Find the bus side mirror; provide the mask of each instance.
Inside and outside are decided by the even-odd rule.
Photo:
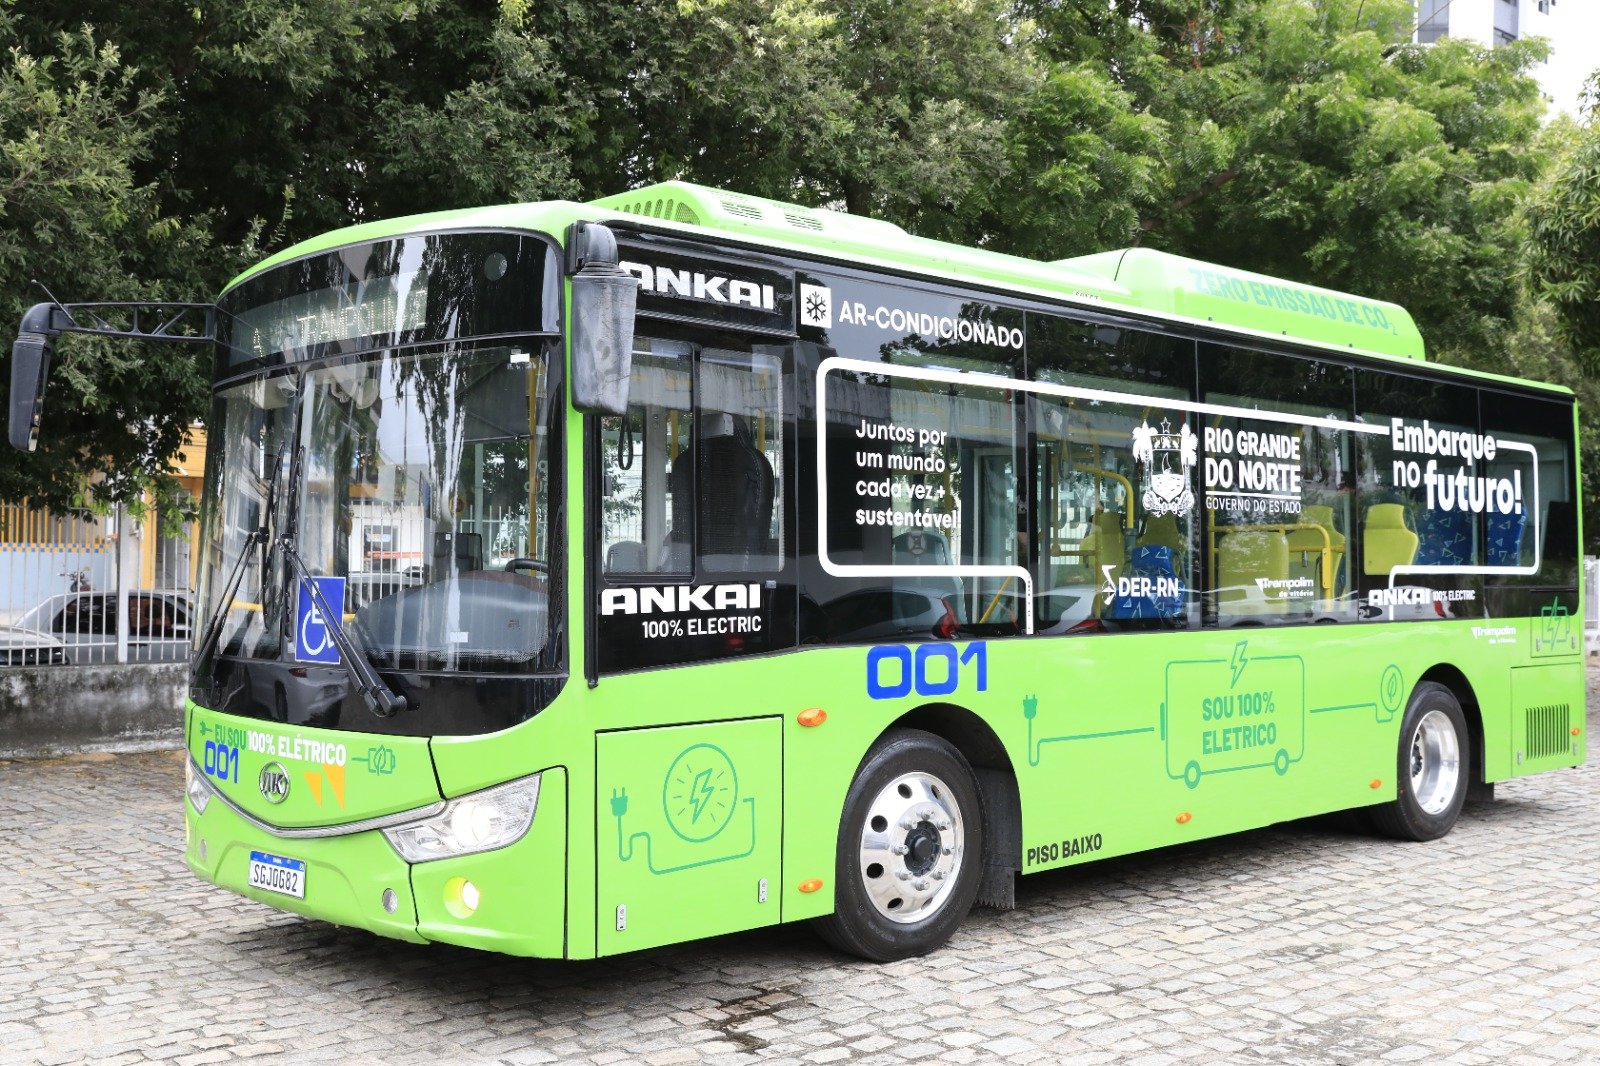
[[[578,221],[569,229],[567,265],[571,281],[569,332],[571,351],[571,391],[574,407],[586,414],[625,415],[627,410],[638,279],[620,267],[615,237],[606,226]]]
[[[36,449],[44,398],[54,339],[60,331],[53,319],[59,305],[52,303],[35,304],[24,316],[19,333],[13,347],[11,375],[9,441],[14,448],[30,452]]]

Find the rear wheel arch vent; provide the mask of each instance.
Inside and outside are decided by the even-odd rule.
[[[1569,703],[1532,706],[1525,708],[1525,743],[1528,758],[1534,759],[1567,753],[1571,743],[1569,724],[1571,709]]]

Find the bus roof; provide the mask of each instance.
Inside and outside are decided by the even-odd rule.
[[[680,182],[667,182],[593,201],[592,205],[669,222],[727,231],[773,243],[798,244],[831,253],[983,279],[1072,298],[1096,300],[1261,334],[1285,336],[1322,345],[1418,360],[1423,358],[1423,340],[1411,316],[1400,306],[1145,249],[1106,252],[1047,263],[913,236],[893,223],[829,210],[812,208]]]
[[[570,222],[634,215],[661,229],[701,236],[719,233],[734,241],[851,263],[980,284],[1215,327],[1261,338],[1285,338],[1315,347],[1403,360],[1424,360],[1423,339],[1411,315],[1398,305],[1137,247],[1045,262],[913,236],[894,223],[677,181],[670,181],[584,203],[551,201],[445,211],[372,222],[323,234],[284,250],[240,275],[229,287],[262,270],[310,254],[350,244],[439,229],[498,228],[533,229],[559,235]],[[1440,368],[1468,376],[1567,391],[1562,387],[1457,367]]]

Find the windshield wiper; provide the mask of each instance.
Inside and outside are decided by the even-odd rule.
[[[327,631],[339,652],[341,662],[373,714],[384,719],[407,707],[406,699],[389,687],[375,671],[363,651],[357,647],[343,626],[343,602],[337,611],[332,609],[295,547],[294,534],[299,522],[299,493],[306,449],[303,444],[296,451],[290,468],[287,488],[288,510],[283,531],[275,541],[279,552],[290,565],[295,581],[304,583],[311,597],[313,606],[324,620]]]
[[[194,667],[197,672],[202,663],[206,662],[218,643],[227,618],[231,611],[237,589],[256,542],[267,540],[267,534],[263,528],[247,533],[239,556],[225,584],[223,596],[216,611],[211,618],[194,655]]]
[[[372,712],[379,717],[388,717],[408,706],[405,697],[391,689],[376,672],[344,628],[342,605],[338,611],[333,610],[294,546],[293,529],[298,520],[297,493],[305,451],[303,445],[294,454],[288,473],[289,508],[284,525],[286,529],[273,540],[271,530],[278,511],[278,488],[284,465],[281,456],[272,456],[272,470],[266,489],[266,503],[261,527],[247,533],[238,558],[230,572],[219,608],[210,621],[195,655],[196,668],[214,652],[229,613],[247,562],[258,544],[262,546],[261,561],[263,586],[274,546],[289,565],[293,578],[307,587],[314,607],[325,621],[327,632],[340,653],[340,660]]]
[[[395,692],[377,673],[346,631],[343,624],[343,603],[334,611],[295,548],[289,535],[284,533],[277,541],[278,550],[295,573],[295,578],[307,588],[314,607],[320,614],[330,637],[340,653],[340,659],[373,714],[386,718],[408,706],[405,697]]]
[[[196,672],[214,651],[231,610],[244,567],[255,545],[262,544],[261,573],[264,585],[270,554],[268,546],[273,517],[275,513],[276,495],[282,467],[280,455],[274,453],[270,458],[272,471],[268,478],[265,494],[265,503],[261,524],[258,528],[247,533],[239,555],[224,586],[224,593],[217,610],[212,616],[194,655],[193,663]]]

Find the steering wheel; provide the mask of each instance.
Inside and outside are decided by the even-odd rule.
[[[506,563],[504,568],[506,572],[515,572],[521,570],[530,570],[537,574],[548,575],[548,565],[545,561],[524,557],[512,558]]]

